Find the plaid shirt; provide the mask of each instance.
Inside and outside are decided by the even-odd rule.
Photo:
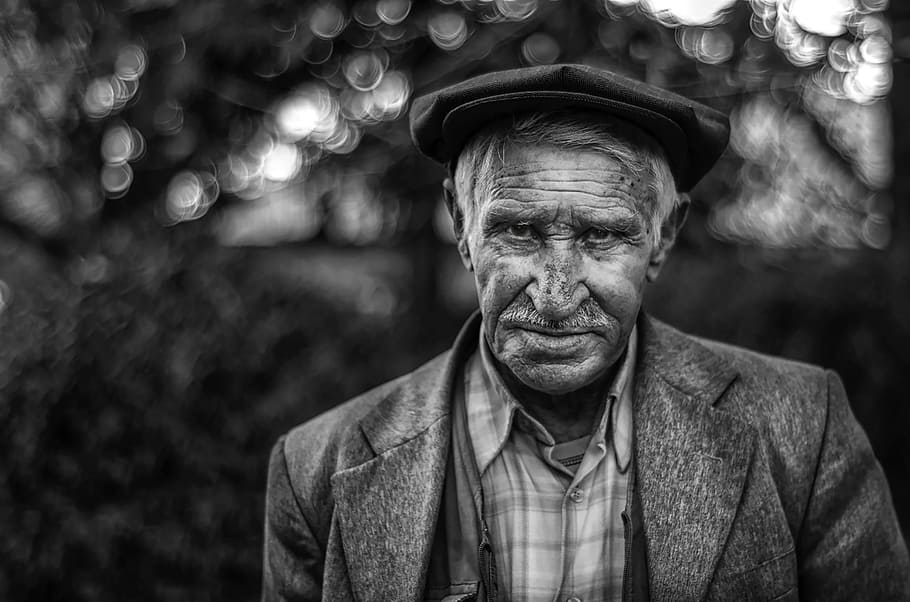
[[[623,361],[607,394],[604,413],[591,436],[558,444],[542,425],[525,411],[504,385],[481,333],[480,352],[470,358],[466,373],[467,422],[484,493],[484,511],[496,557],[500,595],[509,600],[621,600],[625,564],[622,514],[626,503],[632,448],[632,386],[635,363],[637,329],[633,329]]]

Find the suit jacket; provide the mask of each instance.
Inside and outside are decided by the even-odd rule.
[[[852,414],[838,376],[822,369],[688,336],[643,315],[634,396],[635,455],[648,561],[648,583],[652,600],[910,600],[910,560],[898,526],[887,484],[866,436]],[[409,374],[366,393],[292,430],[276,444],[271,457],[266,508],[263,600],[421,600],[442,493],[450,436],[449,409],[454,380],[478,338],[479,317],[475,315],[465,326],[452,349]]]

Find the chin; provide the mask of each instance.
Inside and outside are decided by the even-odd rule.
[[[578,390],[594,382],[607,371],[594,369],[584,370],[577,366],[569,367],[558,364],[528,367],[527,364],[509,368],[517,379],[526,386],[537,391],[550,395],[564,395]]]
[[[604,337],[588,335],[556,337],[544,336],[516,329],[500,339],[502,346],[500,353],[493,352],[498,360],[507,367],[522,384],[534,390],[551,395],[561,395],[573,392],[592,383],[609,371],[610,365],[606,360],[609,356],[609,346]]]

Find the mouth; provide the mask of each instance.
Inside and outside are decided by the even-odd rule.
[[[573,329],[549,329],[538,326],[523,326],[515,328],[521,335],[522,347],[527,357],[532,358],[539,362],[549,362],[556,358],[564,358],[575,357],[583,350],[588,349],[592,341],[591,332],[587,330]]]
[[[514,328],[550,337],[568,337],[592,334],[593,330],[590,328],[583,328],[579,327],[571,328],[561,328],[557,329],[531,324],[515,324]]]

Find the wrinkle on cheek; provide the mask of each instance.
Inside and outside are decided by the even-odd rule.
[[[528,282],[527,269],[521,262],[517,262],[498,256],[487,256],[480,265],[476,275],[482,298],[482,309],[487,310],[499,311],[510,303],[523,291]]]
[[[519,292],[524,289],[524,285],[527,279],[520,273],[509,271],[502,271],[497,274],[498,277],[491,279],[490,283],[496,290],[507,294],[510,298]]]

